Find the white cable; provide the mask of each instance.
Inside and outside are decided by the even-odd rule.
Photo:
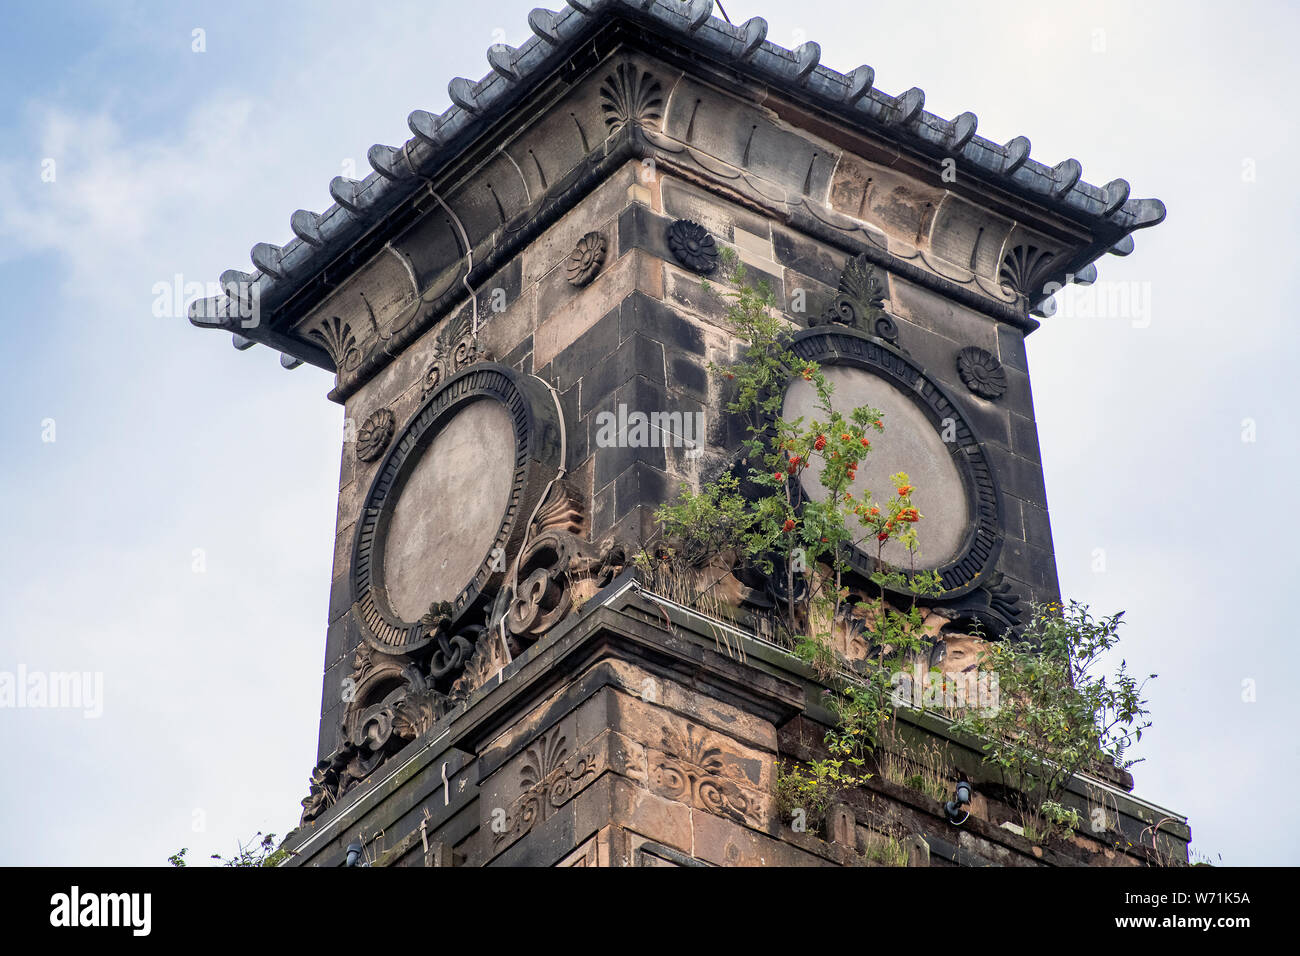
[[[472,250],[467,234],[459,217],[435,190],[431,180],[422,176],[431,196],[438,202],[451,218],[459,232],[463,244],[466,251],[466,272],[462,279],[462,283],[469,294],[472,308],[472,339],[477,347],[478,321],[476,295],[468,280],[473,267]]]

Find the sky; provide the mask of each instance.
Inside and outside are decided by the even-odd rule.
[[[182,846],[195,858],[232,853],[256,831],[282,834],[296,824],[316,748],[343,412],[325,398],[333,376],[308,366],[286,372],[269,349],[233,350],[226,335],[193,328],[172,302],[176,286],[213,282],[228,267],[248,271],[254,242],[286,243],[293,209],[325,210],[333,175],[365,176],[370,144],[404,142],[411,109],[445,110],[449,78],[483,76],[489,44],[525,42],[530,2],[236,3],[9,2],[0,11],[0,570],[0,672],[90,672],[92,707],[0,707],[0,739],[11,749],[0,788],[0,864],[159,865]],[[1294,50],[1300,7],[1246,0],[1229,16],[1211,2],[984,3],[727,0],[733,21],[764,15],[775,43],[820,42],[823,63],[844,72],[868,62],[885,93],[924,88],[927,110],[947,118],[972,109],[988,139],[1031,138],[1034,157],[1050,165],[1075,156],[1094,185],[1119,177],[1168,205],[1167,221],[1138,235],[1132,257],[1104,256],[1096,287],[1059,293],[1060,308],[1027,343],[1062,592],[1101,612],[1126,611],[1122,655],[1134,672],[1159,674],[1147,687],[1154,724],[1133,752],[1138,795],[1190,817],[1196,858],[1234,866],[1300,863],[1300,835],[1283,817],[1300,782],[1287,675],[1292,558],[1300,530],[1293,499],[1300,429],[1287,409],[1300,343],[1289,301],[1297,218]]]

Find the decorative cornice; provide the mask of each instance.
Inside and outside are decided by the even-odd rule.
[[[299,209],[290,219],[295,238],[282,247],[258,242],[252,256],[256,271],[241,278],[241,298],[259,302],[263,321],[246,327],[225,297],[199,301],[190,309],[193,324],[239,333],[242,346],[255,341],[287,352],[293,358],[336,370],[349,361],[347,336],[341,327],[335,341],[309,342],[286,331],[287,318],[309,306],[327,266],[355,249],[379,222],[427,194],[427,183],[448,170],[511,110],[521,105],[573,58],[595,49],[597,39],[606,34],[655,49],[674,47],[693,62],[712,64],[760,83],[855,130],[899,144],[919,157],[957,160],[965,172],[963,183],[972,189],[993,189],[1086,230],[1094,240],[1064,265],[1078,275],[1092,259],[1107,251],[1125,255],[1132,249],[1131,231],[1160,223],[1166,211],[1158,199],[1130,199],[1128,183],[1119,179],[1100,187],[1084,182],[1076,159],[1048,166],[1029,158],[1029,140],[1019,136],[1002,146],[976,135],[977,119],[969,112],[948,121],[923,110],[924,92],[913,88],[895,98],[874,88],[874,72],[865,65],[843,75],[820,64],[820,48],[812,42],[790,51],[766,40],[766,24],[758,17],[736,26],[710,16],[712,0],[698,0],[687,5],[667,0],[578,0],[559,12],[533,11],[528,20],[536,35],[517,49],[498,44],[488,50],[489,73],[477,81],[456,77],[448,88],[454,105],[439,116],[417,110],[408,118],[413,137],[400,147],[375,146],[368,152],[374,171],[360,181],[338,177],[329,185],[335,204],[321,214]],[[661,123],[667,97],[645,73],[616,72],[602,90],[606,132],[643,127],[652,135]],[[592,150],[599,146],[597,130],[586,130]]]

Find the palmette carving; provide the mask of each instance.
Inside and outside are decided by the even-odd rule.
[[[727,751],[724,741],[702,728],[687,723],[683,732],[668,726],[662,728],[662,752],[651,757],[650,786],[656,793],[731,820],[756,826],[762,826],[762,811],[756,800],[729,775],[734,767],[741,767],[754,762]],[[753,786],[759,784],[756,767],[747,779]]]
[[[609,134],[613,134],[627,124],[656,128],[663,122],[664,98],[661,84],[653,75],[642,70],[633,63],[622,63],[605,78],[600,89],[600,110]]]
[[[305,329],[305,337],[322,347],[328,353],[336,368],[340,372],[354,368],[361,361],[361,353],[358,343],[358,338],[352,327],[351,323],[338,316],[326,316],[313,325]]]
[[[585,748],[570,755],[566,736],[559,730],[541,735],[526,748],[520,771],[520,784],[525,790],[506,813],[504,825],[494,830],[493,845],[495,851],[515,841],[551,816],[603,770],[604,764],[599,751]]]
[[[898,345],[898,326],[883,308],[887,290],[884,281],[876,272],[875,267],[864,254],[849,259],[842,271],[836,296],[821,316],[810,320],[810,326],[837,324],[852,327],[885,340],[894,345]]]
[[[1049,250],[1043,249],[1031,244],[1022,244],[1011,248],[1004,256],[999,268],[999,281],[1002,286],[1032,303],[1035,298],[1043,293],[1046,277],[1050,273],[1055,255]]]
[[[477,362],[494,360],[491,352],[483,348],[476,340],[471,319],[467,317],[454,321],[449,320],[436,337],[432,347],[432,360],[423,377],[421,396],[422,400],[436,392],[446,380],[464,368]]]

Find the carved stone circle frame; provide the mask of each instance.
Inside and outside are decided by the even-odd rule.
[[[967,496],[969,520],[962,543],[953,559],[936,569],[944,589],[943,600],[959,597],[990,581],[1003,544],[1001,496],[987,459],[972,428],[946,392],[906,356],[855,330],[832,326],[803,330],[794,336],[790,348],[800,358],[827,365],[862,369],[880,378],[909,397],[941,436],[947,428],[955,438],[945,443]],[[851,548],[846,560],[856,572],[868,577],[873,571],[874,555]]]
[[[452,628],[491,601],[505,577],[505,562],[492,559],[494,554],[512,554],[520,547],[529,515],[547,482],[560,466],[560,428],[553,400],[543,384],[496,363],[478,363],[456,374],[431,393],[403,429],[379,467],[362,506],[354,542],[350,574],[353,608],[363,640],[385,654],[407,654],[426,647],[434,638],[427,625],[400,619],[390,606],[384,585],[383,556],[389,524],[398,496],[425,449],[457,413],[473,402],[487,398],[504,404],[511,421],[515,445],[514,468],[509,499],[493,541],[469,583],[449,603],[448,622]]]

